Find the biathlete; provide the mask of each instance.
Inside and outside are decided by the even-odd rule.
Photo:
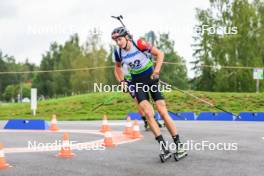
[[[161,147],[162,152],[160,156],[162,163],[172,156],[171,152],[165,144],[166,143],[162,135],[159,127],[155,120],[154,115],[154,111],[152,106],[150,102],[150,94],[154,101],[157,109],[171,135],[173,140],[177,147],[173,157],[177,160],[187,155],[187,152],[183,149],[183,145],[180,141],[180,137],[176,130],[174,122],[169,115],[164,98],[160,91],[158,87],[159,83],[159,76],[162,64],[164,59],[164,55],[161,51],[144,41],[140,39],[135,42],[133,41],[131,36],[128,31],[125,27],[119,27],[114,29],[111,35],[112,39],[115,41],[119,48],[115,60],[115,72],[117,80],[125,87],[128,83],[122,79],[122,64],[128,66],[131,77],[132,84],[135,89],[135,96],[140,107],[143,111],[146,117],[151,130]],[[154,67],[151,57],[150,59],[146,53],[148,53],[156,58],[156,63]]]

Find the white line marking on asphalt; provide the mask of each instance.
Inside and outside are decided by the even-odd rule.
[[[104,133],[102,133],[97,130],[82,130],[68,129],[64,129],[55,132],[47,130],[0,130],[0,133],[39,133],[49,133],[47,134],[54,133],[62,133],[67,132],[74,133],[89,134],[93,134],[100,135],[104,136]],[[43,152],[58,151],[61,149],[48,148],[43,150],[37,150],[26,147],[21,147],[19,148],[4,148],[4,152],[7,153],[26,153],[39,152]],[[76,150],[78,146],[83,145],[93,145],[99,142],[103,142],[103,139],[99,139],[101,140],[97,140],[81,143],[77,143],[73,145],[72,144],[72,149],[75,150]],[[135,142],[141,139],[125,139],[127,140],[123,141],[122,140],[115,143],[115,144],[119,145],[129,143]],[[122,135],[123,132],[121,131],[114,131],[112,132],[117,134],[115,135]]]

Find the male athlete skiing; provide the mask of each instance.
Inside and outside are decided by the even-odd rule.
[[[112,39],[115,41],[119,48],[118,52],[115,59],[115,71],[116,77],[120,83],[125,87],[127,84],[123,77],[122,70],[122,63],[129,67],[133,85],[135,89],[135,95],[138,103],[140,107],[143,111],[146,117],[151,130],[154,134],[155,138],[162,147],[162,153],[160,156],[162,162],[171,157],[172,153],[165,146],[166,143],[154,118],[154,111],[152,106],[150,103],[149,94],[150,94],[155,103],[156,107],[173,139],[173,140],[177,147],[175,154],[175,160],[187,155],[186,151],[183,150],[180,138],[176,131],[176,127],[173,121],[169,115],[166,106],[163,96],[158,88],[158,80],[161,68],[163,62],[164,56],[163,52],[145,42],[140,39],[135,43],[132,38],[128,31],[125,27],[119,27],[114,29],[112,33]],[[156,63],[155,68],[152,61],[145,52],[149,53],[156,58]],[[148,91],[145,91],[146,86]]]

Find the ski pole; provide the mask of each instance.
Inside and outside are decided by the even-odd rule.
[[[98,109],[102,106],[106,104],[107,102],[112,101],[112,99],[116,97],[118,94],[115,94],[111,96],[102,103],[99,104],[92,109],[91,112],[93,112]]]
[[[175,86],[172,86],[172,88],[180,92],[193,98],[199,100],[199,101],[204,103],[210,106],[211,107],[213,107],[224,112],[231,114],[231,115],[236,117],[236,118],[240,119],[239,115],[233,114],[235,113],[230,112],[225,109],[213,104],[214,103],[211,103],[190,93],[186,91],[180,89]],[[169,86],[169,84],[165,82],[160,80],[160,84],[161,83],[165,85]]]

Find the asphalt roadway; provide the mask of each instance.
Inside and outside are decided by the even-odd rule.
[[[142,122],[140,125],[141,133],[145,137],[141,140],[120,144],[113,148],[108,148],[105,150],[73,150],[76,156],[70,159],[58,158],[54,156],[58,151],[30,152],[24,151],[18,153],[13,151],[13,148],[22,148],[28,146],[28,141],[34,141],[46,143],[62,138],[62,133],[43,133],[39,132],[29,133],[11,132],[0,131],[0,143],[4,144],[5,150],[10,151],[5,154],[5,159],[12,167],[4,170],[0,170],[0,176],[42,176],[53,175],[57,176],[80,175],[113,176],[168,176],[221,176],[226,175],[237,176],[262,176],[264,173],[264,122],[242,122],[200,121],[175,121],[183,142],[192,141],[193,144],[205,144],[204,148],[193,149],[188,151],[188,156],[176,163],[173,158],[162,164],[159,158],[159,146],[156,142],[151,132],[144,131]],[[62,130],[98,130],[102,124],[101,121],[75,121],[73,122],[59,122],[58,125]],[[81,142],[87,142],[102,139],[103,135],[83,133],[77,133],[73,132],[69,132],[70,140]],[[115,131],[123,131],[125,121],[110,121],[111,128]],[[217,150],[213,147],[220,143],[228,146],[226,150]],[[162,133],[168,141],[172,141],[165,127],[162,127]],[[6,121],[0,121],[0,129],[2,129]],[[206,145],[210,144],[211,148]]]

